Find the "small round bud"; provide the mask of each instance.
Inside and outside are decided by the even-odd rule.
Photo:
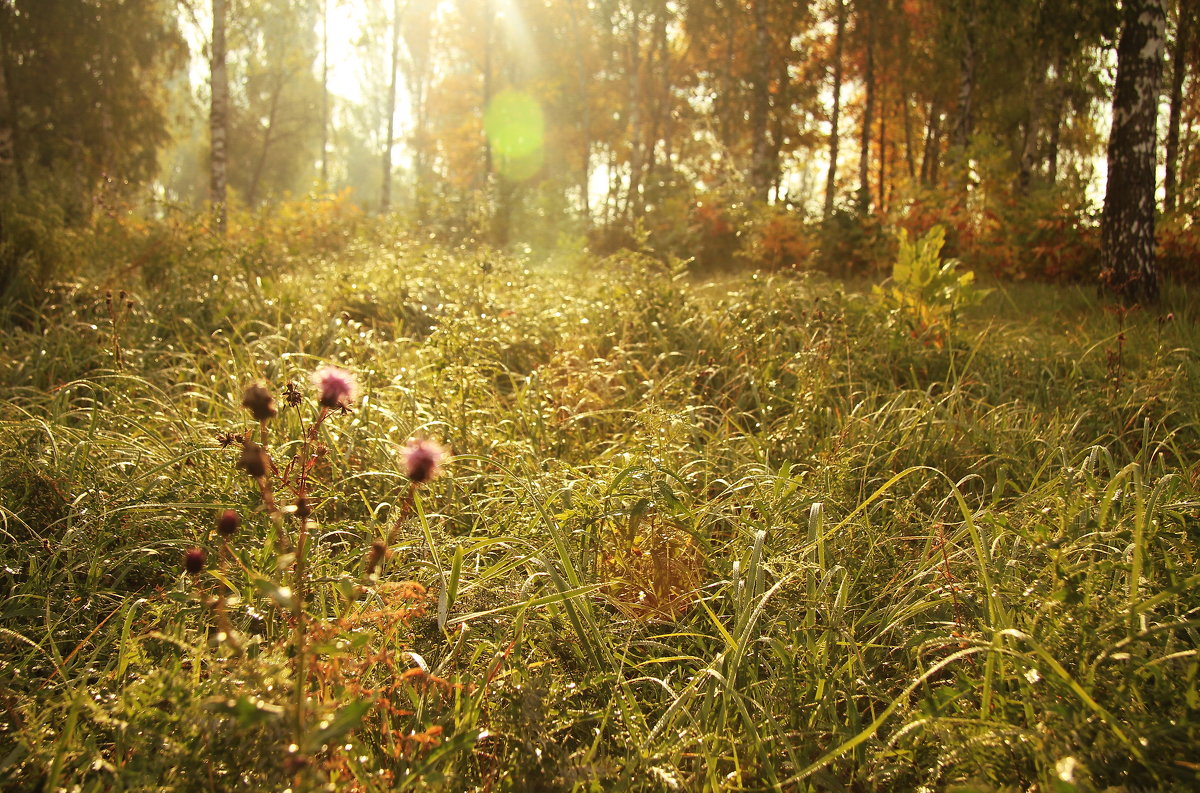
[[[265,477],[269,466],[269,460],[263,448],[252,441],[245,441],[237,466],[253,478],[258,479]]]
[[[258,383],[253,383],[245,389],[241,405],[248,410],[254,419],[261,422],[274,418],[277,414],[277,410],[275,400],[266,387]]]
[[[189,575],[196,576],[203,570],[206,560],[206,555],[203,549],[196,547],[192,547],[186,551],[184,558],[184,569]]]
[[[219,516],[216,526],[218,534],[222,537],[227,539],[233,536],[238,530],[240,526],[240,517],[236,511],[231,509],[227,509]]]

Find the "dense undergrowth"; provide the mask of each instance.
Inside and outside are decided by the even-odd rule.
[[[1110,311],[1085,291],[1028,285],[993,291],[979,307],[859,292],[818,278],[736,275],[708,283],[634,253],[567,266],[362,235],[338,250],[184,252],[166,268],[134,267],[60,284],[34,320],[5,333],[0,354],[0,788],[7,790],[771,790],[1013,790],[1194,789],[1200,782],[1199,577],[1200,373],[1196,305],[1180,294],[1155,311]],[[282,472],[272,479],[283,513],[272,516],[255,481],[237,467],[241,440],[261,437],[241,403],[246,385],[264,381],[281,404],[264,444],[276,465],[311,462],[309,538],[299,609],[294,546],[303,516]],[[303,435],[317,413],[308,377],[327,363],[349,369],[360,385],[350,413],[327,415],[309,446]],[[409,437],[436,438],[453,449],[444,475],[418,488],[405,480],[401,453]],[[227,548],[213,526],[226,508],[242,515]],[[184,572],[189,547],[208,554],[200,573]],[[294,409],[283,406],[287,382],[304,392]]]

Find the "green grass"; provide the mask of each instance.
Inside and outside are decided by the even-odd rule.
[[[3,790],[658,790],[1190,790],[1200,784],[1200,577],[1197,560],[1200,453],[1200,319],[1188,294],[1171,294],[1163,308],[1119,316],[1086,291],[1033,285],[1000,287],[980,306],[932,332],[915,332],[868,296],[819,279],[743,274],[705,283],[631,254],[567,270],[481,251],[363,239],[334,258],[267,262],[233,254],[186,261],[148,283],[88,280],[62,285],[36,325],[7,332],[0,347],[0,782]],[[274,520],[219,432],[259,432],[240,405],[243,387],[260,378],[277,394],[327,362],[350,368],[362,386],[354,412],[325,420],[311,486],[317,504],[304,577],[304,680],[298,690],[292,561],[282,543],[298,531],[294,515]],[[410,506],[398,454],[411,435],[441,438],[456,455]],[[283,468],[316,410],[310,399],[272,422],[268,450]],[[237,508],[244,521],[224,561],[212,526],[221,509]],[[377,578],[363,577],[370,542],[390,535],[390,554]],[[185,548],[205,546],[210,563],[194,582],[181,569]],[[108,289],[127,289],[134,305],[107,309]]]

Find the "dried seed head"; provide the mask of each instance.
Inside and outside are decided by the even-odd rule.
[[[312,513],[311,504],[306,496],[300,495],[295,502],[295,514],[297,518],[303,521],[310,517]]]
[[[218,534],[222,537],[227,538],[232,537],[237,531],[240,526],[240,517],[236,511],[231,509],[227,509],[219,516],[216,526]]]
[[[184,558],[184,569],[189,575],[196,576],[203,570],[206,560],[206,555],[203,549],[196,547],[192,547],[186,551]]]
[[[242,453],[236,465],[253,478],[258,479],[266,476],[269,465],[269,460],[263,448],[252,441],[248,440],[244,442]]]
[[[405,474],[413,483],[418,485],[423,484],[439,476],[442,472],[441,464],[446,456],[446,450],[435,441],[410,439],[407,444],[406,448],[402,454],[405,468]]]
[[[366,571],[368,575],[372,575],[387,556],[388,552],[388,548],[386,543],[380,540],[375,540],[371,545],[367,556]]]
[[[301,404],[303,400],[303,395],[300,390],[294,382],[289,381],[284,388],[284,401],[290,407],[295,407]]]
[[[353,376],[348,372],[337,367],[326,366],[317,370],[312,376],[312,381],[318,392],[318,402],[322,407],[332,409],[342,408],[347,409],[354,400],[356,393],[356,386]]]
[[[235,443],[242,444],[245,439],[244,434],[240,433],[222,432],[216,433],[216,440],[223,449]]]
[[[274,418],[277,414],[277,410],[275,400],[266,387],[259,383],[254,383],[246,388],[243,395],[242,404],[251,414],[254,419],[261,422]]]

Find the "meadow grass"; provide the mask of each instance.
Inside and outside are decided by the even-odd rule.
[[[1196,305],[1181,292],[1153,311],[1111,311],[1087,289],[1009,285],[935,330],[916,330],[865,291],[811,277],[744,273],[703,281],[634,253],[562,268],[486,251],[360,237],[335,256],[268,261],[229,253],[188,258],[148,282],[84,276],[57,289],[36,323],[7,332],[0,354],[0,790],[714,791],[719,790],[1189,790],[1200,784],[1198,503],[1200,386]],[[244,387],[264,381],[281,403],[264,444],[278,466],[311,464],[309,538],[297,576],[299,521],[288,487],[274,476],[281,512],[266,510],[259,486],[238,467],[239,435],[258,440],[260,429],[241,406]],[[305,444],[315,409],[308,377],[327,363],[349,369],[360,384],[351,412],[331,414]],[[402,452],[409,437],[436,438],[453,450],[445,475],[417,488],[405,479]],[[224,509],[242,516],[226,548],[213,527]],[[207,551],[200,574],[184,572],[185,550]],[[282,406],[286,382],[305,393],[299,407]]]

